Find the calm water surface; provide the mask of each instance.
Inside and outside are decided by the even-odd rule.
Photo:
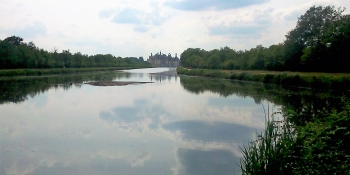
[[[155,68],[149,69],[130,70],[125,72],[116,72],[43,77],[20,78],[0,81],[0,150],[0,175],[23,175],[72,174],[78,175],[99,174],[143,174],[158,175],[172,174],[176,175],[195,174],[229,174],[238,173],[238,165],[241,155],[239,147],[251,140],[255,137],[256,131],[260,132],[264,125],[265,118],[262,105],[278,106],[282,104],[281,100],[274,100],[280,95],[270,92],[266,97],[266,88],[260,85],[223,82],[218,80],[203,79],[192,77],[166,76],[154,75],[149,73],[165,71],[169,68]],[[83,84],[90,81],[108,81],[150,81],[154,83],[122,86],[106,86],[102,87]],[[284,93],[286,98],[290,98],[292,93]]]

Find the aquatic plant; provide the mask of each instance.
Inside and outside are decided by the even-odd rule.
[[[286,164],[285,157],[288,156],[289,148],[292,144],[295,139],[295,130],[293,126],[285,119],[277,119],[282,116],[282,112],[273,112],[270,118],[268,113],[267,118],[265,130],[259,134],[257,132],[257,140],[250,142],[248,146],[241,148],[243,155],[240,166],[243,175],[259,174],[281,174],[287,168]]]
[[[350,174],[350,101],[344,97],[342,111],[336,111],[334,110],[325,117],[313,117],[313,119],[302,126],[296,126],[291,124],[285,116],[283,120],[275,120],[275,114],[283,114],[280,112],[276,112],[271,115],[271,120],[267,120],[265,129],[261,134],[257,134],[257,140],[242,148],[243,157],[240,163],[241,170],[243,175],[279,174]]]

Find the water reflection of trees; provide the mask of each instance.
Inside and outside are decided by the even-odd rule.
[[[235,95],[242,98],[246,98],[248,97],[253,98],[256,103],[259,104],[263,101],[267,101],[282,106],[284,112],[293,115],[292,119],[296,123],[300,125],[307,121],[317,114],[317,115],[323,117],[322,113],[331,111],[333,109],[339,109],[341,101],[340,97],[344,95],[349,97],[350,93],[346,91],[317,91],[309,89],[291,88],[283,88],[279,86],[267,84],[247,82],[237,81],[232,81],[217,79],[181,77],[180,82],[183,87],[189,92],[197,94],[207,91],[219,94],[224,97]]]
[[[74,86],[80,88],[83,83],[89,81],[111,81],[116,79],[129,78],[132,76],[131,73],[115,72],[100,72],[98,73],[85,73],[68,75],[48,76],[40,77],[42,76],[30,77],[21,77],[2,79],[0,81],[0,93],[1,91],[0,100],[0,104],[7,103],[11,102],[16,103],[22,102],[28,99],[28,96],[33,97],[48,90],[53,88],[58,89],[63,88],[61,89],[67,90]]]

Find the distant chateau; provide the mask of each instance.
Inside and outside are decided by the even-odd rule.
[[[161,53],[161,52],[154,55],[153,56],[151,52],[151,56],[149,56],[148,62],[155,67],[176,67],[180,66],[180,60],[177,56],[177,53],[173,58],[170,53],[167,55]]]

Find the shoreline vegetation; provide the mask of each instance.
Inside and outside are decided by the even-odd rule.
[[[293,115],[287,115],[280,112],[274,112],[271,116],[267,115],[266,127],[262,132],[256,134],[256,140],[241,148],[243,156],[239,165],[243,175],[270,174],[311,174],[350,174],[350,140],[350,101],[346,98],[342,98],[343,105],[339,111],[334,110],[323,113],[324,117],[315,116],[308,122],[303,125],[296,125],[289,120],[299,116]],[[275,116],[280,115],[279,118]]]
[[[233,80],[251,81],[265,83],[269,83],[284,86],[290,86],[307,88],[318,89],[325,89],[350,90],[350,73],[322,73],[300,72],[287,72],[256,70],[231,70],[209,69],[192,69],[181,67],[177,67],[177,73],[181,75],[195,76],[210,77],[221,78]]]
[[[0,77],[4,77],[21,76],[29,76],[48,75],[66,74],[71,73],[82,73],[86,72],[103,71],[107,71],[124,70],[128,69],[145,68],[149,68],[147,67],[91,67],[87,68],[53,68],[33,69],[0,69]]]
[[[27,43],[23,42],[23,38],[16,36],[6,37],[4,40],[0,40],[0,76],[13,75],[26,75],[28,74],[33,75],[55,73],[76,72],[74,71],[80,70],[84,71],[105,68],[109,69],[113,67],[120,68],[140,68],[151,67],[151,65],[141,57],[124,57],[126,58],[119,57],[109,54],[100,54],[92,55],[82,54],[81,52],[71,53],[69,49],[58,52],[58,48],[54,48],[50,52],[38,47],[32,42]]]

